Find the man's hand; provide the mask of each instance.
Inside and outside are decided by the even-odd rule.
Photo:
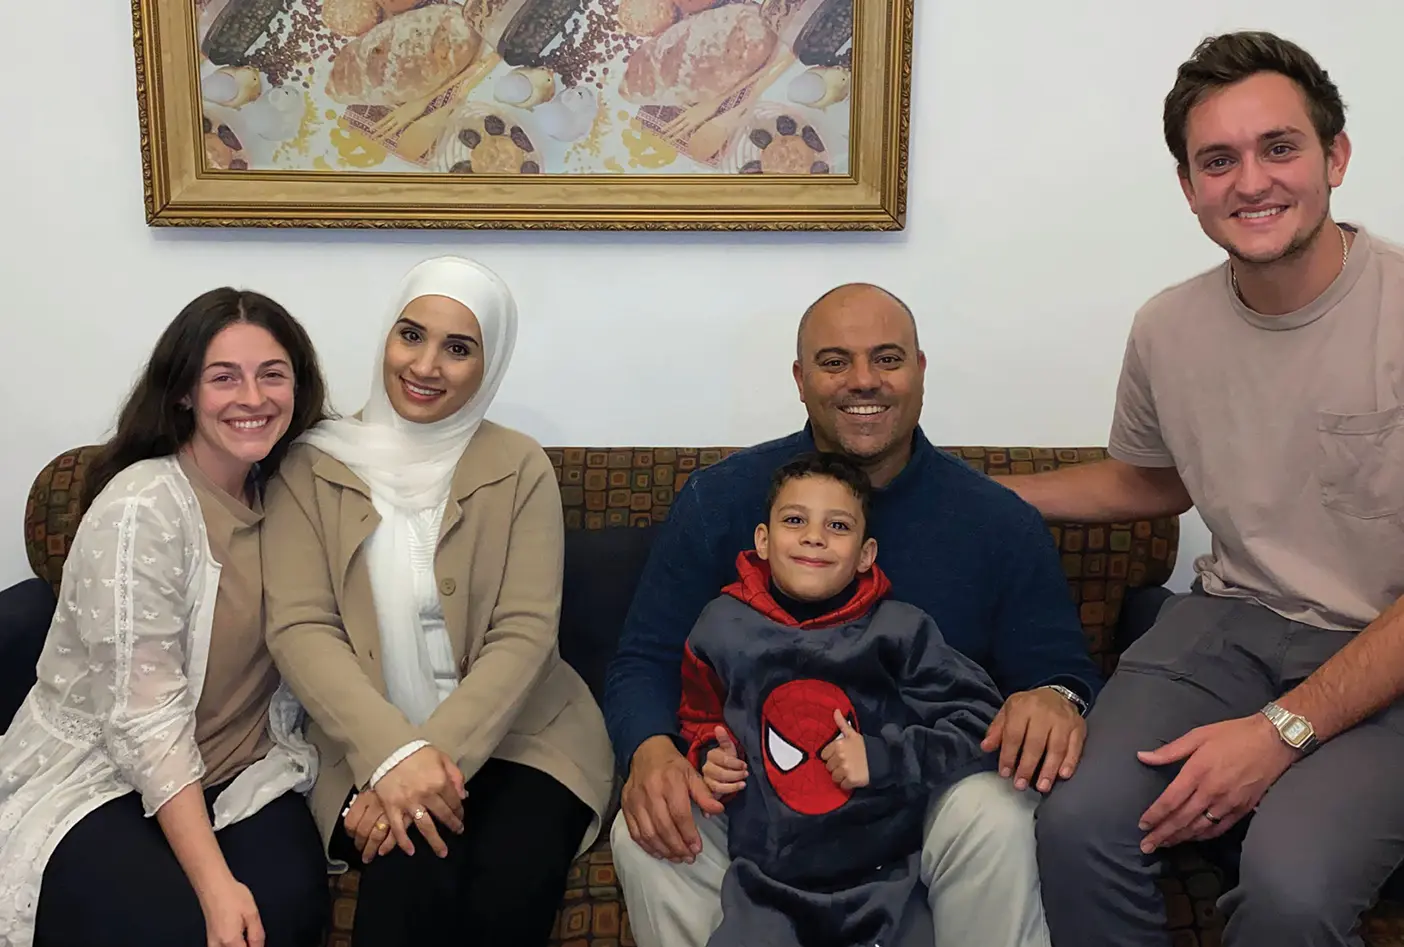
[[[679,751],[669,736],[657,735],[644,741],[635,752],[630,764],[630,773],[621,793],[621,806],[631,837],[652,857],[690,864],[703,847],[690,806],[694,802],[707,814],[721,814],[725,809],[709,790],[701,775]]]
[[[1055,691],[1046,687],[1012,694],[998,712],[981,744],[985,752],[1000,750],[998,765],[1000,775],[1005,778],[1013,777],[1015,789],[1024,790],[1037,778],[1037,790],[1042,793],[1050,793],[1056,778],[1069,779],[1077,767],[1085,740],[1086,723],[1072,703]]]
[[[821,756],[836,784],[847,791],[867,786],[869,782],[869,770],[864,740],[858,732],[850,726],[840,711],[835,709],[833,715],[840,732],[821,752]]]
[[[1257,806],[1265,792],[1302,755],[1282,741],[1269,719],[1259,713],[1248,717],[1225,721],[1193,729],[1181,737],[1153,751],[1140,751],[1137,757],[1146,765],[1159,766],[1185,760],[1178,775],[1142,816],[1138,827],[1147,833],[1140,847],[1146,854],[1190,840],[1213,838],[1227,831]]]
[[[745,779],[748,774],[747,766],[740,757],[736,747],[724,727],[718,725],[714,731],[719,745],[709,751],[701,771],[704,782],[716,799],[739,792],[745,785]]]

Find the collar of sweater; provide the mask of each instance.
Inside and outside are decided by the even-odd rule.
[[[926,437],[919,424],[913,431],[911,442],[911,454],[909,460],[890,482],[874,491],[876,494],[889,493],[902,490],[906,484],[919,480],[923,469],[931,457],[937,450]],[[818,449],[814,440],[812,423],[807,421],[800,433],[799,446],[800,452],[814,451]]]
[[[803,622],[798,621],[779,605],[770,591],[770,565],[753,550],[744,550],[737,556],[738,580],[723,588],[723,594],[731,595],[777,623],[802,629],[827,628],[851,622],[867,614],[890,592],[891,585],[887,577],[875,563],[869,571],[859,574],[857,590],[844,605],[828,614]]]

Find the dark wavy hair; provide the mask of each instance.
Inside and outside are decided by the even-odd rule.
[[[782,488],[790,481],[812,476],[829,478],[845,485],[859,502],[863,517],[863,538],[866,539],[870,528],[872,501],[872,489],[870,481],[863,469],[842,454],[830,452],[810,452],[799,456],[777,469],[773,474],[766,503],[767,517],[772,513]]]
[[[1181,171],[1187,171],[1189,162],[1187,128],[1190,111],[1208,94],[1262,72],[1276,72],[1294,81],[1301,91],[1316,134],[1328,153],[1345,126],[1346,109],[1338,88],[1324,68],[1299,45],[1269,32],[1261,31],[1244,31],[1205,38],[1177,71],[1176,82],[1164,100],[1163,129],[1167,146]]]
[[[294,413],[287,430],[257,469],[261,481],[274,473],[292,441],[327,415],[325,381],[312,342],[303,327],[277,302],[259,293],[224,287],[205,292],[187,304],[164,331],[119,415],[115,434],[104,444],[87,477],[80,502],[84,512],[115,475],[140,460],[174,454],[189,441],[195,430],[194,412],[179,403],[194,393],[200,378],[207,349],[217,334],[233,323],[247,323],[265,328],[289,354],[295,385]]]

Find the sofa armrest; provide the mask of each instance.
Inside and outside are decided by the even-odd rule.
[[[56,604],[54,594],[48,582],[37,577],[23,581],[0,592],[0,732],[6,729],[36,680],[35,668],[43,647]]]

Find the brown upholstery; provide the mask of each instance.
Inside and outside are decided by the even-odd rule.
[[[731,454],[736,448],[564,447],[547,449],[558,474],[567,530],[649,525],[664,520],[676,492],[688,475]],[[1163,584],[1173,571],[1179,539],[1178,521],[1174,518],[1106,526],[1050,525],[1073,599],[1078,603],[1090,652],[1108,674],[1117,662],[1113,634],[1127,588]],[[553,944],[559,947],[629,947],[634,944],[610,855],[607,829],[595,846],[572,866]],[[26,547],[35,573],[58,588],[63,561],[76,528],[76,496],[95,449],[86,447],[63,453],[40,472],[30,493],[25,516]],[[1222,924],[1214,905],[1223,883],[1221,872],[1188,849],[1174,853],[1172,869],[1163,882],[1175,947],[1218,947]],[[944,448],[986,473],[1041,471],[1105,458],[1102,448],[1016,448],[968,446]],[[353,872],[331,881],[336,900],[328,947],[350,947],[358,874]],[[1404,947],[1404,905],[1383,904],[1365,918],[1366,939],[1370,947]]]

